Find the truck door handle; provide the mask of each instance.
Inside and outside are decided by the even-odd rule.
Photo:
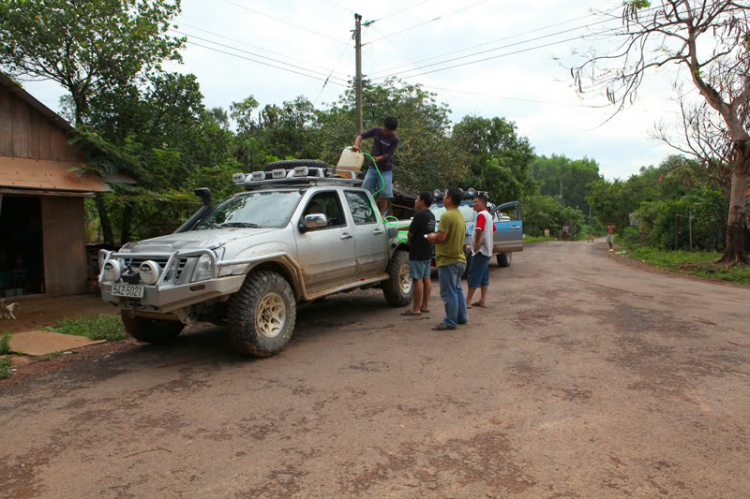
[[[340,237],[341,240],[345,240],[350,239],[353,237],[352,234],[347,233],[343,233]]]
[[[511,229],[520,229],[520,225],[513,225],[515,226],[510,226]]]
[[[382,229],[375,229],[373,232],[374,235],[380,235],[384,234],[384,230]]]

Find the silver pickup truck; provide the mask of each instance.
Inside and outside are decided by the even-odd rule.
[[[160,342],[176,337],[189,322],[202,321],[227,324],[233,345],[243,353],[263,357],[278,353],[289,341],[294,331],[297,305],[340,292],[377,287],[382,288],[387,303],[394,307],[406,306],[411,300],[412,291],[408,268],[408,250],[398,238],[399,227],[383,221],[369,193],[358,186],[359,182],[334,175],[316,162],[301,162],[312,166],[295,166],[282,162],[266,171],[234,175],[235,183],[247,189],[212,208],[208,189],[198,189],[195,193],[204,198],[204,207],[173,234],[127,244],[117,252],[101,251],[99,283],[103,299],[121,308],[122,319],[128,332],[139,341]]]

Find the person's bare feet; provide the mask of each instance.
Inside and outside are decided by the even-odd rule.
[[[486,304],[479,301],[478,301],[471,304],[472,306],[476,306],[482,308],[488,308]],[[467,308],[472,308],[469,306],[467,306]]]

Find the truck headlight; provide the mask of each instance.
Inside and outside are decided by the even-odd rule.
[[[105,263],[103,269],[104,269],[103,278],[104,282],[117,282],[120,278],[122,270],[121,263],[117,260],[113,260],[111,259]]]
[[[206,280],[212,278],[211,260],[208,255],[202,255],[197,262],[192,281],[194,282],[199,281]]]
[[[159,265],[155,261],[148,260],[141,263],[139,267],[139,275],[142,282],[147,285],[151,285],[155,284],[158,280],[160,273],[160,269]]]

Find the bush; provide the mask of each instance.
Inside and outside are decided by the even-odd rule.
[[[11,372],[11,368],[13,364],[11,358],[0,358],[0,379],[5,379],[9,376]]]
[[[636,227],[629,226],[625,228],[625,230],[621,232],[622,243],[629,247],[640,247],[646,245],[648,242],[648,234],[640,230]]]
[[[0,338],[0,355],[10,354],[11,352],[10,341],[11,335],[6,332]]]
[[[74,319],[63,319],[48,329],[54,332],[73,335],[83,336],[93,340],[99,340],[116,341],[124,339],[127,337],[124,326],[119,315],[100,315],[96,316],[77,317]]]

